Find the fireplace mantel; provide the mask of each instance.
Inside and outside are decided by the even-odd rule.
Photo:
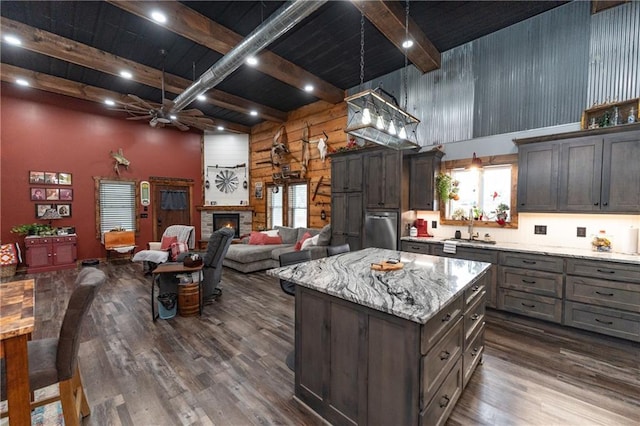
[[[242,205],[238,206],[219,206],[215,205],[217,206],[196,206],[197,211],[252,211],[255,209],[251,206],[246,206]]]

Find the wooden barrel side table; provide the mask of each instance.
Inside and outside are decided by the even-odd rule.
[[[178,311],[179,315],[184,317],[195,316],[199,314],[199,282],[191,282],[193,283],[179,284],[178,287]]]

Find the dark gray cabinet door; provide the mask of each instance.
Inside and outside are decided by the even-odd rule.
[[[411,157],[410,161],[409,208],[412,210],[436,210],[434,187],[435,175],[439,172],[440,160],[443,154],[441,151],[431,151],[431,152],[415,155]]]
[[[366,198],[367,208],[399,208],[401,195],[400,189],[401,181],[400,175],[401,169],[401,159],[400,152],[388,149],[368,153],[365,158],[365,166]]]
[[[362,191],[362,179],[363,177],[362,154],[356,154],[354,155],[339,155],[331,157],[331,174],[332,192],[353,192]]]
[[[640,132],[626,132],[618,135],[605,137],[603,149],[602,176],[601,210],[608,212],[617,212],[624,213],[640,211]]]
[[[362,193],[356,192],[347,192],[343,193],[332,193],[332,236],[331,245],[338,245],[348,243],[352,251],[358,250],[362,248]]]
[[[602,154],[602,137],[590,137],[564,141],[560,144],[560,156],[558,202],[558,211],[579,211],[583,212],[594,211],[600,211],[601,205],[601,176]]]
[[[518,211],[557,211],[559,148],[558,143],[534,143],[527,145],[520,145],[518,156]]]

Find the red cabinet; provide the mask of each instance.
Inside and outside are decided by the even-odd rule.
[[[64,236],[52,236],[42,237],[30,236],[25,238],[26,253],[27,273],[34,273],[50,271],[61,269],[75,268],[77,257],[77,235],[66,235]]]

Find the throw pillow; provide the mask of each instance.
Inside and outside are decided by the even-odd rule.
[[[312,237],[310,233],[308,232],[306,232],[302,237],[295,245],[295,249],[296,251],[300,251],[303,243],[308,239]]]
[[[264,238],[264,244],[267,245],[276,245],[283,244],[282,239],[280,236],[272,236],[266,235]]]
[[[249,244],[252,245],[261,245],[265,244],[265,240],[267,237],[267,235],[260,232],[252,231],[249,240]]]
[[[160,249],[164,251],[170,249],[172,244],[178,242],[177,240],[177,236],[173,236],[169,237],[167,236],[163,236],[161,242],[161,247]]]
[[[277,226],[274,228],[278,230],[279,237],[280,235],[284,244],[295,244],[297,239],[297,234],[298,232],[296,228],[284,227]]]
[[[330,244],[331,238],[331,225],[327,223],[322,229],[319,234],[319,237],[317,243],[318,246],[326,246]]]
[[[276,229],[271,230],[262,231],[260,232],[267,235],[270,237],[278,237],[279,235],[278,230]]]
[[[171,244],[171,260],[176,261],[181,253],[185,253],[189,251],[188,246],[186,243],[178,242],[176,242]]]
[[[307,239],[303,242],[301,246],[301,250],[305,250],[313,246],[316,246],[319,238],[319,234],[317,235]]]

